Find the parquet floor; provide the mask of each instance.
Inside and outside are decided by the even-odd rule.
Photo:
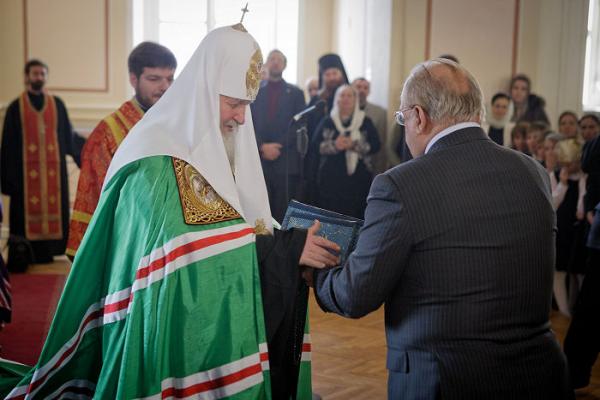
[[[387,372],[385,368],[385,358],[386,354],[384,330],[384,317],[383,308],[359,320],[345,319],[333,314],[321,312],[311,293],[310,306],[310,315],[312,346],[313,390],[325,400],[360,399],[370,400],[387,398]],[[577,400],[600,400],[600,360],[595,365],[591,383],[587,388],[576,391]],[[568,328],[569,319],[557,313],[553,313],[551,319],[553,327],[561,343]]]

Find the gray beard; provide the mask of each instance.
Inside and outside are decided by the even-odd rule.
[[[223,134],[222,136],[226,152],[231,169],[232,173],[235,174],[235,135],[237,134],[237,130],[230,133]]]

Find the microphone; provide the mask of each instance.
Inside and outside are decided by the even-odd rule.
[[[323,110],[325,106],[325,101],[321,100],[314,104],[314,105],[307,108],[293,116],[292,121],[297,122],[309,114],[313,113],[314,112]]]

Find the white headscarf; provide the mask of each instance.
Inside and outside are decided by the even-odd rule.
[[[365,116],[365,112],[360,109],[358,95],[352,86],[345,84],[337,88],[335,95],[332,109],[330,115],[334,123],[337,130],[341,135],[345,132],[349,131],[350,133],[349,137],[354,141],[359,140],[361,136],[360,129],[363,123]],[[353,92],[355,97],[355,105],[350,125],[348,127],[344,127],[340,117],[338,101],[341,94],[346,88],[350,88]],[[347,174],[350,175],[354,174],[358,161],[358,153],[348,149],[345,153],[346,160]]]
[[[262,57],[259,46],[252,36],[246,32],[242,24],[214,29],[204,38],[188,63],[170,88],[133,128],[119,147],[111,163],[105,181],[105,185],[124,165],[149,156],[164,155],[180,158],[196,168],[222,198],[230,204],[252,227],[261,222],[271,233],[273,228],[266,187],[262,170],[249,106],[246,107],[245,122],[237,131],[235,141],[235,167],[233,176],[220,129],[219,95],[253,101],[259,88]]]

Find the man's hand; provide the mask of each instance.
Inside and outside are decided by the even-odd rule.
[[[339,253],[340,247],[335,243],[317,235],[317,233],[320,228],[320,222],[315,220],[315,222],[308,230],[305,245],[302,252],[299,263],[302,266],[306,266],[316,268],[322,268],[334,266],[339,263],[339,257],[331,253],[330,250]]]
[[[279,157],[281,153],[280,148],[281,150],[282,146],[280,143],[272,142],[274,143],[265,143],[260,146],[260,151],[264,159],[271,161],[275,160]]]

